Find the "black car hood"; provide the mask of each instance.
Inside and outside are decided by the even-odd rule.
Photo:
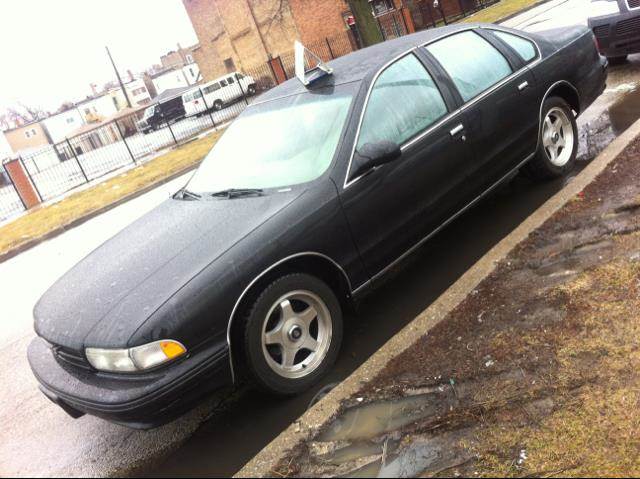
[[[300,193],[288,192],[255,197],[194,201],[168,200],[126,228],[86,257],[53,285],[37,303],[34,312],[36,332],[51,343],[79,351],[88,346],[113,348],[124,347],[131,336],[151,315],[179,289],[208,265],[265,221],[290,204]]]

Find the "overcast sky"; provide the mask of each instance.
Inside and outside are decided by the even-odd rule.
[[[184,47],[196,43],[197,39],[181,0],[2,0],[0,6],[0,58],[2,65],[0,76],[0,110],[18,101],[53,111],[65,100],[77,101],[89,94],[91,82],[101,85],[115,78],[105,50],[107,44],[122,75],[130,68],[134,73],[160,62],[160,56],[170,50],[175,50],[178,42]]]

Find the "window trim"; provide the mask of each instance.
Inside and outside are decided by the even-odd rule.
[[[495,38],[498,43],[502,45],[506,48],[514,55],[520,60],[523,65],[527,66],[538,60],[541,56],[541,54],[537,44],[533,40],[517,34],[513,32],[500,29],[496,28],[485,28],[486,32],[494,38]],[[494,32],[498,32],[516,37],[529,42],[534,45],[534,50],[535,54],[533,58],[529,60],[525,60],[523,56],[513,47],[505,40],[494,34]]]
[[[467,109],[507,83],[531,68],[542,60],[542,56],[540,48],[536,41],[523,35],[495,26],[487,27],[481,26],[479,27],[469,27],[447,33],[411,48],[404,52],[399,54],[381,67],[374,75],[368,89],[362,108],[347,167],[343,184],[343,191],[362,178],[366,174],[358,176],[352,179],[349,178],[357,143],[359,138],[365,111],[369,101],[373,87],[381,73],[394,63],[406,55],[414,52],[419,52],[419,49],[453,35],[469,31],[474,31],[479,29],[504,31],[516,35],[533,42],[536,48],[537,54],[537,58],[505,78],[500,82],[469,101],[460,105],[457,109],[444,116],[439,122],[431,126],[421,134],[412,139],[409,143],[405,143],[399,146],[403,152],[437,128],[459,115]],[[433,72],[429,70],[429,73],[433,76]],[[419,53],[415,55],[419,57]]]

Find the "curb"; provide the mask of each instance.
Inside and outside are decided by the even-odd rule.
[[[59,226],[43,235],[34,239],[28,241],[4,253],[0,254],[0,263],[8,260],[40,244],[82,224],[112,209],[138,197],[179,177],[195,169],[199,163],[190,166],[172,174],[171,175],[156,182],[148,185],[115,201],[88,213],[66,224]]]
[[[420,337],[439,323],[456,307],[487,277],[494,271],[498,264],[520,243],[588,185],[640,134],[640,119],[615,140],[570,183],[563,189],[557,193],[496,245],[433,303],[397,334],[322,400],[292,424],[249,462],[233,477],[263,477],[268,476],[285,454],[338,414],[342,401],[357,393],[362,384],[375,377],[393,359],[415,344]]]

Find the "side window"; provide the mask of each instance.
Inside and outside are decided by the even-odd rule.
[[[378,78],[371,92],[364,116],[358,141],[357,148],[367,143],[387,140],[402,144],[428,127],[447,114],[447,108],[442,96],[430,75],[416,57],[411,54],[401,59],[386,69]]]
[[[536,49],[533,43],[526,39],[513,34],[508,33],[496,30],[491,30],[491,32],[512,47],[520,56],[527,63],[534,59],[537,55]]]
[[[468,101],[501,81],[512,73],[511,68],[504,56],[489,43],[477,34],[471,31],[453,35],[427,46],[427,50],[435,57],[451,77],[464,101]]]
[[[221,80],[220,83],[222,86],[222,87],[226,87],[227,85],[227,80]]]
[[[228,84],[232,84],[236,82],[235,81],[233,77],[228,77],[227,80],[230,83]]]

